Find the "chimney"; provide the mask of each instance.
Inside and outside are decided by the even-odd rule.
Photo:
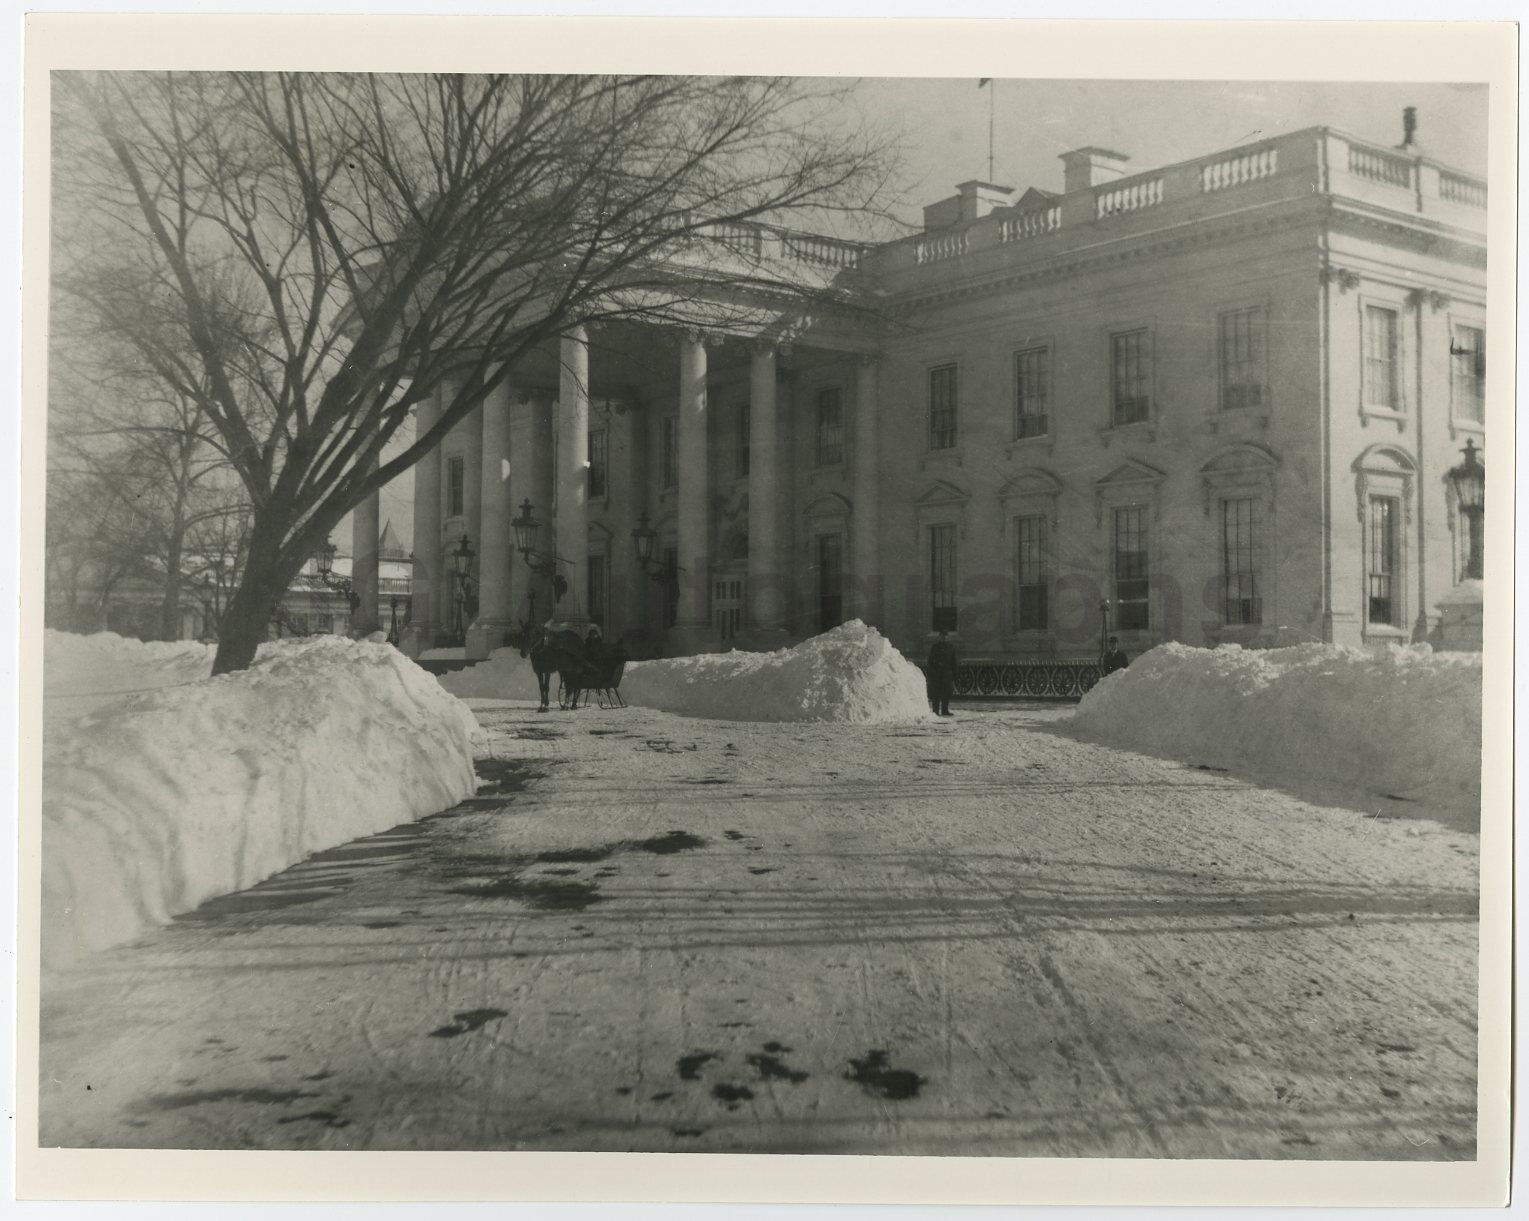
[[[1087,189],[1112,181],[1124,175],[1126,162],[1130,159],[1127,155],[1096,147],[1086,147],[1061,154],[1060,158],[1064,164],[1064,194]]]
[[[1416,107],[1408,106],[1403,109],[1403,141],[1399,147],[1404,150],[1413,150],[1416,144],[1416,132],[1417,126]]]
[[[925,232],[956,226],[973,221],[989,214],[996,208],[1009,206],[1014,188],[972,180],[957,185],[958,194],[923,208]]]

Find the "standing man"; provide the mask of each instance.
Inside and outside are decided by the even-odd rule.
[[[1110,636],[1108,643],[1109,647],[1102,660],[1102,671],[1104,675],[1126,668],[1129,664],[1127,656],[1124,651],[1119,648],[1117,636]]]
[[[957,655],[954,645],[949,641],[947,631],[941,630],[929,653],[926,669],[929,681],[931,705],[938,716],[951,716],[949,702],[954,690],[957,665]]]

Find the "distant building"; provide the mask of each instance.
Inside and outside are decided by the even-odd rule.
[[[1088,657],[1107,628],[1131,655],[1164,640],[1266,644],[1321,640],[1370,645],[1432,637],[1441,599],[1465,572],[1471,543],[1446,475],[1468,440],[1485,448],[1485,183],[1404,146],[1383,148],[1327,128],[1311,128],[1154,170],[1130,172],[1126,155],[1093,147],[1065,153],[1062,194],[970,182],[925,210],[924,232],[876,247],[761,227],[719,234],[717,257],[786,260],[830,282],[839,304],[689,335],[614,323],[538,355],[416,469],[414,613],[409,649],[443,643],[462,589],[448,555],[468,537],[477,617],[466,634],[469,654],[484,655],[518,622],[554,610],[553,569],[568,587],[555,609],[657,652],[786,644],[858,615],[917,656],[932,627],[953,625],[967,655]],[[514,517],[531,502],[540,572],[514,553]]]

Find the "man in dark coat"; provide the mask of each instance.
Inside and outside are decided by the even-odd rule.
[[[1119,648],[1117,637],[1111,636],[1108,641],[1109,647],[1102,660],[1102,672],[1106,675],[1128,667],[1128,658],[1124,651]]]
[[[954,689],[957,666],[957,655],[954,645],[947,639],[947,632],[941,630],[931,648],[927,661],[926,672],[928,679],[931,704],[937,715],[950,716],[949,702]]]

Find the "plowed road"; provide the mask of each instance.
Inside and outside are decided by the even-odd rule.
[[[634,710],[539,715],[524,705],[482,703],[485,788],[458,809],[313,858],[247,893],[223,898],[138,943],[91,957],[43,983],[42,1144],[168,1147],[873,1152],[1072,1156],[1456,1159],[1474,1156],[1478,837],[1431,822],[1314,805],[1222,775],[1074,741],[1055,710],[967,711],[951,722],[902,728],[727,724]]]

